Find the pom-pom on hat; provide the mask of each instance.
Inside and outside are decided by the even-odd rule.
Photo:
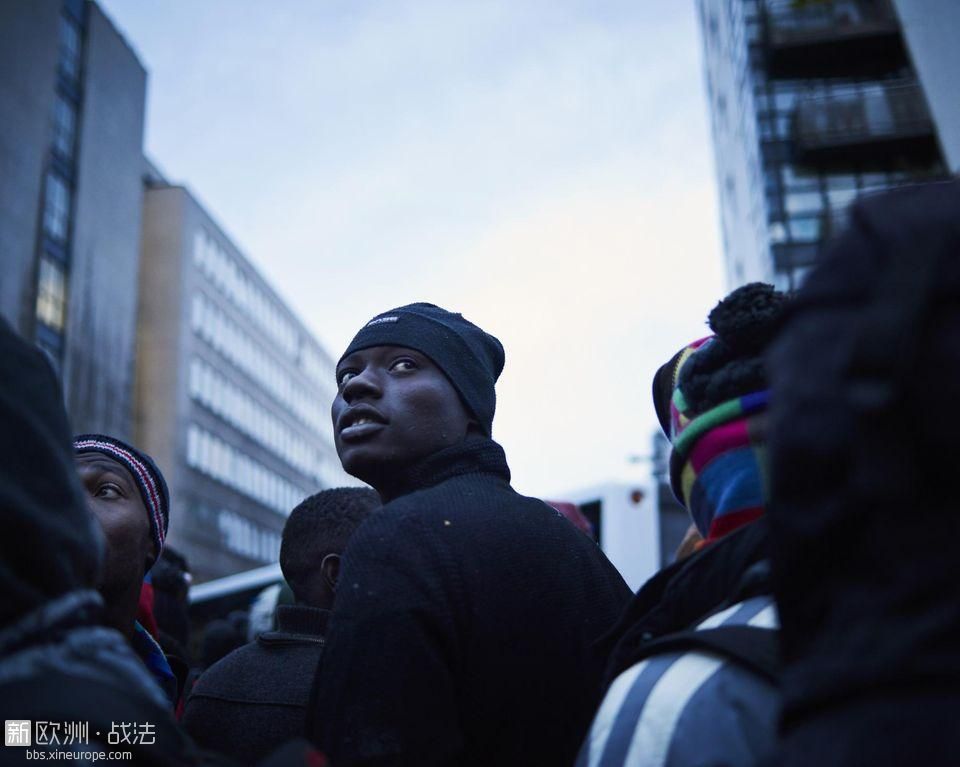
[[[83,434],[74,438],[74,454],[81,454],[95,452],[103,454],[123,465],[128,471],[136,483],[150,522],[152,536],[156,546],[156,557],[159,558],[164,544],[169,522],[169,498],[168,489],[163,475],[151,457],[122,441],[109,436],[98,434]]]
[[[467,320],[460,313],[453,313],[429,303],[414,303],[379,314],[368,322],[356,335],[342,355],[340,361],[356,351],[379,346],[399,346],[417,350],[428,356],[446,375],[487,436],[491,435],[495,407],[495,383],[503,369],[505,358],[503,347],[499,340]]]
[[[768,284],[752,283],[733,291],[709,313],[708,323],[714,335],[690,343],[657,371],[653,384],[654,405],[661,427],[672,443],[670,466],[671,482],[675,495],[690,511],[703,537],[715,538],[758,516],[766,502],[763,419],[758,417],[766,408],[769,394],[763,354],[779,330],[788,298]]]

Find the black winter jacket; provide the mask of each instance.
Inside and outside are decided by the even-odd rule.
[[[960,703],[960,557],[957,553],[960,523],[953,480],[957,471],[955,412],[960,386],[960,181],[906,188],[861,200],[850,209],[850,227],[833,243],[794,300],[792,314],[771,354],[772,403],[769,437],[773,502],[770,508],[775,592],[781,611],[784,664],[781,765],[846,765],[958,764],[956,724]]]
[[[328,639],[318,678],[317,703],[311,720],[322,747],[336,765],[570,765],[600,699],[604,658],[594,643],[612,625],[631,594],[620,575],[592,541],[542,501],[521,496],[509,486],[509,472],[501,446],[485,438],[433,454],[410,472],[406,492],[369,517],[355,533],[345,554]]]
[[[280,605],[277,612],[278,630],[261,633],[255,641],[234,651],[205,671],[198,679],[187,702],[181,723],[199,745],[249,764],[266,756],[288,740],[304,735],[305,715],[314,675],[323,647],[323,635],[329,615],[328,611],[300,605]]]

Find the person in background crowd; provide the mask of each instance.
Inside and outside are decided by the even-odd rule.
[[[240,648],[208,669],[198,680],[188,699],[182,722],[197,744],[245,762],[261,758],[286,741],[304,734],[304,722],[315,670],[323,647],[325,631],[336,588],[340,557],[351,534],[381,502],[374,491],[364,488],[327,489],[306,499],[293,510],[284,527],[280,556],[281,569],[296,598],[296,605],[280,605],[277,609],[278,630],[263,633],[252,643]]]
[[[960,181],[901,189],[859,201],[850,210],[850,227],[833,242],[798,294],[782,335],[771,353],[772,401],[770,436],[772,492],[776,501],[770,512],[775,592],[782,615],[783,692],[782,745],[774,763],[788,766],[887,765],[945,765],[958,763],[956,724],[960,703],[960,555],[960,516],[953,482],[957,460],[954,405],[960,398]]]
[[[206,670],[248,642],[249,615],[247,610],[232,610],[226,617],[213,619],[204,628],[200,646],[200,670]]]
[[[545,500],[545,503],[552,507],[569,521],[579,530],[590,538],[594,538],[594,529],[592,524],[589,519],[585,516],[578,505],[570,502]]]
[[[106,541],[104,564],[98,588],[104,602],[106,624],[118,631],[130,642],[174,707],[178,702],[183,680],[178,680],[158,643],[136,619],[144,577],[160,555],[167,532],[169,517],[169,496],[163,475],[150,457],[119,439],[99,434],[84,434],[76,437],[73,442],[76,467],[90,512],[97,519]]]
[[[310,716],[315,734],[335,765],[570,765],[599,697],[604,658],[593,644],[611,626],[630,595],[622,578],[595,544],[542,501],[516,494],[502,448],[491,439],[496,382],[505,361],[501,342],[464,318],[431,304],[416,303],[376,316],[359,331],[336,365],[338,391],[332,407],[336,448],[346,471],[376,488],[385,505],[356,532],[344,555],[337,596],[318,677],[317,704]]]
[[[159,632],[158,641],[167,656],[174,656],[189,662],[190,622],[188,611],[189,601],[189,587],[192,579],[186,558],[167,544],[163,549],[159,558],[149,574],[153,589],[153,611]]]
[[[612,682],[577,761],[578,767],[721,765],[754,765],[774,748],[778,700],[775,684],[776,610],[772,599],[766,548],[765,427],[768,388],[762,355],[776,333],[787,299],[768,285],[756,283],[736,289],[710,312],[709,323],[714,335],[687,345],[655,374],[654,406],[663,429],[671,441],[670,479],[676,497],[690,512],[698,533],[705,541],[698,552],[662,570],[642,587],[606,642],[616,642],[608,677]]]

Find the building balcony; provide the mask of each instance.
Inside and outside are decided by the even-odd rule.
[[[933,162],[939,152],[933,124],[920,86],[915,82],[894,81],[889,83],[878,83],[805,97],[800,100],[794,114],[794,145],[797,163],[831,169],[897,158],[910,161]]]
[[[908,63],[898,20],[890,0],[766,0],[763,6],[769,76],[776,78],[809,78],[855,76],[874,76],[896,70]]]

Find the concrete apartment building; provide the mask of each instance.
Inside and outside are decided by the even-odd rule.
[[[76,431],[102,431],[131,439],[142,193],[141,181],[146,72],[135,54],[95,3],[78,0],[7,0],[0,4],[0,211],[0,313],[20,334],[47,350],[62,374],[68,410]]]
[[[0,314],[23,336],[47,351],[62,377],[67,408],[75,432],[104,432],[138,444],[155,457],[170,483],[172,499],[170,542],[187,556],[197,579],[204,580],[276,561],[285,515],[306,495],[324,487],[353,483],[342,471],[333,447],[329,410],[335,387],[332,361],[315,339],[186,189],[168,184],[143,155],[146,70],[132,49],[93,0],[5,0],[0,3],[0,283]]]
[[[943,178],[960,168],[960,104],[954,86],[960,76],[960,56],[955,41],[960,29],[960,3],[947,0],[698,0],[718,179],[727,281],[729,288],[754,280],[773,282],[782,288],[795,288],[816,259],[825,241],[845,223],[845,209],[855,197],[895,186]]]
[[[281,530],[288,513],[303,497],[325,487],[357,483],[343,472],[334,448],[329,408],[336,392],[333,360],[185,188],[167,184],[155,176],[145,190],[137,368],[136,441],[155,457],[166,473],[172,498],[170,542],[186,555],[197,578],[205,580],[277,561]]]

